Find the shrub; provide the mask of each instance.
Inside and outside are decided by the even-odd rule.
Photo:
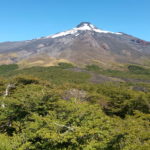
[[[68,63],[67,63],[62,62],[58,63],[58,66],[63,69],[73,68],[74,66],[72,64]]]
[[[93,64],[91,65],[87,65],[86,68],[87,70],[92,71],[100,71],[101,68],[98,66]]]

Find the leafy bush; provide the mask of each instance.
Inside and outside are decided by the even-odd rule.
[[[92,65],[88,65],[87,64],[86,69],[90,71],[95,71],[96,72],[101,70],[102,69],[98,66],[93,64]]]
[[[67,63],[62,62],[58,63],[58,66],[63,69],[73,68],[74,66],[72,64],[68,63]]]
[[[16,64],[11,64],[9,65],[1,65],[0,68],[0,74],[3,74],[7,72],[11,72],[17,69],[18,69],[18,65]]]
[[[35,67],[22,69],[14,71],[13,71],[10,73],[5,74],[4,76],[10,78],[11,76],[11,78],[17,75],[32,76],[36,78],[38,78],[50,81],[54,83],[58,83],[58,84],[66,82],[79,83],[87,82],[90,77],[91,76],[87,73],[83,72],[76,72],[69,70],[63,69],[57,66],[54,66],[50,67]]]
[[[150,69],[146,69],[140,66],[130,65],[129,64],[128,68],[130,72],[137,74],[150,74]]]
[[[25,84],[23,85],[30,84],[35,84],[39,83],[38,79],[36,78],[25,76],[17,76],[19,77],[15,77],[14,80],[17,84]]]
[[[124,83],[115,83],[93,84],[88,82],[89,74],[85,72],[75,72],[55,66],[56,67],[35,67],[18,70],[14,70],[4,76],[0,81],[0,150],[39,150],[43,149],[48,150],[77,150],[134,150],[148,150],[150,146],[150,128],[149,124],[150,118],[150,84],[136,84],[139,86],[146,87],[148,90],[139,91],[135,91],[132,84]],[[9,92],[11,94],[4,96],[8,84],[15,84],[15,88]]]

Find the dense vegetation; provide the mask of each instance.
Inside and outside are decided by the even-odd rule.
[[[150,144],[150,85],[147,83],[110,82],[98,84],[94,84],[89,80],[91,76],[90,71],[98,73],[105,71],[94,65],[88,66],[86,70],[82,72],[76,72],[70,69],[75,67],[70,64],[62,63],[54,67],[35,67],[24,69],[20,69],[14,65],[6,65],[0,67],[0,137],[0,150],[149,150]],[[132,78],[132,74],[139,75],[139,70],[142,68],[129,67],[129,77]],[[147,72],[142,75],[147,76],[148,72]]]
[[[109,76],[122,78],[126,79],[130,78],[131,79],[148,80],[150,81],[150,68],[146,68],[142,66],[132,65],[128,65],[126,69],[125,67],[126,71],[117,70],[107,69],[103,69],[96,65],[88,65],[86,68],[87,70],[96,72],[97,73],[103,74]]]

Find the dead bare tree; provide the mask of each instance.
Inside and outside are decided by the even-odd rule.
[[[15,88],[15,84],[8,84],[5,90],[3,97],[5,99],[9,94],[11,89]],[[2,109],[3,108],[5,108],[5,103],[3,101],[1,104]]]
[[[76,89],[71,89],[67,91],[66,91],[63,97],[65,100],[70,100],[68,99],[74,98],[76,100],[81,100],[82,101],[86,99],[87,94],[88,93],[82,90]]]
[[[69,130],[74,131],[75,129],[71,127],[64,125],[56,123],[53,123],[56,125],[60,127],[64,127],[68,129]]]
[[[15,88],[15,84],[8,84],[6,88],[4,93],[4,97],[7,97],[9,94],[11,89]]]

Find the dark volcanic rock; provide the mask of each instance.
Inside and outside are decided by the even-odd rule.
[[[106,65],[110,63],[142,63],[142,60],[148,59],[150,54],[150,42],[145,41],[123,33],[117,33],[106,31],[99,29],[93,25],[88,22],[83,22],[76,27],[76,28],[50,36],[32,40],[27,41],[15,42],[8,42],[0,43],[0,64],[9,63],[18,63],[25,60],[29,63],[31,62],[34,64],[35,61],[39,61],[39,56],[41,56],[42,61],[48,61],[45,63],[50,63],[51,59],[50,58],[58,60],[63,59],[74,63],[80,65],[88,64],[96,62],[102,64]],[[45,56],[49,57],[46,60]],[[43,55],[43,60],[42,58]]]

